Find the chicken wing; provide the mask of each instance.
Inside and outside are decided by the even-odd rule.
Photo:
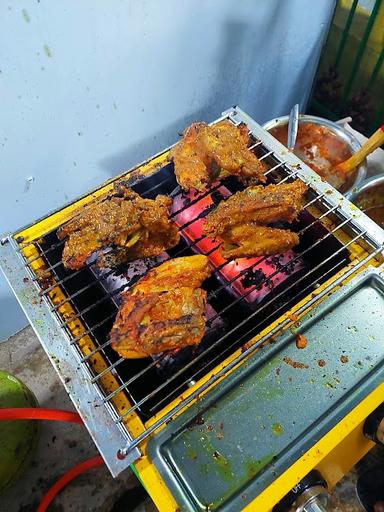
[[[200,288],[202,283],[211,273],[206,256],[196,255],[188,257],[182,257],[169,260],[152,269],[128,291],[122,294],[123,303],[118,313],[110,334],[111,345],[123,358],[142,358],[168,350],[199,344],[205,333],[205,314],[206,292]]]
[[[112,246],[112,252],[99,257],[98,264],[104,266],[113,264],[117,265],[137,258],[157,256],[165,250],[177,245],[179,241],[178,227],[168,219],[168,211],[172,202],[170,198],[160,195],[154,200],[143,198],[128,188],[124,187],[120,184],[116,185],[114,194],[105,196],[92,202],[75,215],[74,218],[60,228],[57,233],[60,239],[66,238],[62,258],[65,267],[71,269],[78,269],[83,267],[88,257],[95,252]]]
[[[174,161],[175,173],[178,182],[184,190],[194,189],[202,191],[215,180],[231,175],[235,175],[248,184],[252,183],[265,182],[264,172],[266,169],[263,163],[259,161],[252,151],[248,149],[249,137],[247,127],[243,124],[236,126],[229,121],[225,120],[210,126],[204,123],[194,123],[184,131],[183,138],[170,152],[170,159]]]
[[[222,255],[226,258],[249,257],[271,255],[287,251],[299,243],[299,238],[297,234],[285,229],[281,229],[266,226],[278,222],[291,222],[296,219],[303,206],[303,197],[307,189],[306,185],[297,179],[296,181],[287,184],[249,187],[244,191],[236,193],[225,201],[220,202],[216,209],[207,215],[204,222],[203,231],[205,235],[218,238],[222,242],[221,249]]]
[[[216,209],[206,216],[203,229],[205,235],[214,237],[221,234],[231,226],[252,222],[261,225],[267,225],[276,222],[291,222],[295,220],[303,205],[303,196],[307,189],[306,185],[299,180],[287,184],[249,187],[244,190],[233,195],[224,201],[221,201]]]

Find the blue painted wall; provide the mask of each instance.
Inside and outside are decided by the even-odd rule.
[[[237,104],[261,122],[288,111],[294,102],[306,103],[323,41],[333,9],[333,0],[137,0],[49,0],[3,0],[0,4],[0,169],[1,178],[0,232],[15,230],[174,142],[179,131],[192,121],[213,119],[233,104]],[[1,276],[0,281],[0,339],[5,338],[27,323],[5,282]]]

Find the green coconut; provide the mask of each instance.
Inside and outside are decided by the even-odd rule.
[[[17,420],[13,421],[0,421],[0,494],[16,480],[29,465],[33,453],[37,443],[39,427],[37,421],[27,420]],[[8,373],[0,371],[0,408],[9,408],[36,407],[38,404],[36,398],[28,388],[19,380]]]

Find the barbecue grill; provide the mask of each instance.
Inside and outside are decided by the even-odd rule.
[[[313,469],[318,469],[330,489],[373,444],[361,435],[363,421],[383,401],[384,351],[383,339],[384,289],[384,231],[291,153],[238,107],[233,107],[220,118],[248,125],[252,149],[266,165],[267,182],[275,184],[300,179],[308,185],[305,207],[293,227],[300,235],[300,246],[280,256],[226,261],[218,255],[217,244],[201,236],[201,220],[222,199],[242,188],[232,177],[215,184],[205,194],[183,195],[175,180],[172,164],[167,161],[168,149],[84,196],[15,233],[6,235],[1,239],[0,264],[7,279],[113,476],[132,466],[160,510],[245,510],[269,511]],[[152,267],[171,257],[190,255],[198,252],[209,256],[213,276],[204,283],[208,296],[206,336],[198,347],[176,350],[146,359],[125,360],[111,349],[108,335],[119,305],[119,294]],[[66,270],[61,261],[63,243],[56,235],[57,228],[73,216],[75,210],[112,189],[114,180],[124,179],[135,191],[150,199],[163,192],[175,198],[172,215],[182,235],[179,245],[156,259],[136,261],[118,269],[99,269],[91,258],[82,270]],[[305,335],[309,345],[300,351],[294,342],[298,333]]]

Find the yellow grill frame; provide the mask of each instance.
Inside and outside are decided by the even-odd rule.
[[[244,509],[250,511],[267,512],[303,477],[314,467],[320,467],[332,487],[343,473],[332,470],[333,453],[337,453],[338,447],[345,444],[354,446],[343,471],[356,462],[371,446],[370,442],[362,440],[356,433],[360,429],[361,418],[365,418],[382,400],[383,385],[378,388],[360,404],[286,472],[282,475],[251,503]],[[58,211],[15,234],[13,239],[18,243],[23,256],[28,260],[34,260],[30,265],[36,276],[47,275],[44,262],[35,246],[30,244],[66,222],[80,209],[99,197],[111,191],[115,181],[126,178],[133,179],[150,175],[168,162],[168,150],[148,162],[107,182],[96,190]],[[139,446],[142,456],[134,465],[139,477],[151,495],[159,510],[164,511],[178,510],[177,504],[152,463],[146,454],[147,441],[143,441]],[[195,385],[184,392],[144,424],[134,411],[123,419],[128,432],[135,438],[167,413],[236,358],[242,352],[239,348],[222,362],[200,379]],[[81,335],[87,330],[79,319],[72,321],[68,320],[75,312],[70,303],[67,302],[58,308],[58,312],[75,338]],[[321,285],[316,292],[320,294],[326,287],[341,276],[359,260],[369,254],[358,244],[354,243],[349,246],[352,262]],[[246,344],[251,346],[286,319],[294,316],[296,311],[307,303],[314,293],[311,293]],[[119,415],[132,406],[122,390],[113,399],[113,404]],[[100,383],[108,394],[116,390],[119,384],[112,374],[109,373],[100,378]],[[97,374],[106,369],[107,365],[100,353],[96,352],[89,361],[93,369]],[[86,334],[78,344],[85,357],[96,348],[91,338]],[[55,286],[48,294],[53,304],[59,304],[67,298],[60,286]],[[336,235],[343,243],[348,236],[341,231]],[[324,224],[332,227],[330,219],[324,219]],[[379,265],[379,260],[371,259],[370,264]],[[294,328],[297,317],[287,326]],[[318,216],[319,212],[313,209],[312,213]],[[348,280],[356,275],[352,274]]]

